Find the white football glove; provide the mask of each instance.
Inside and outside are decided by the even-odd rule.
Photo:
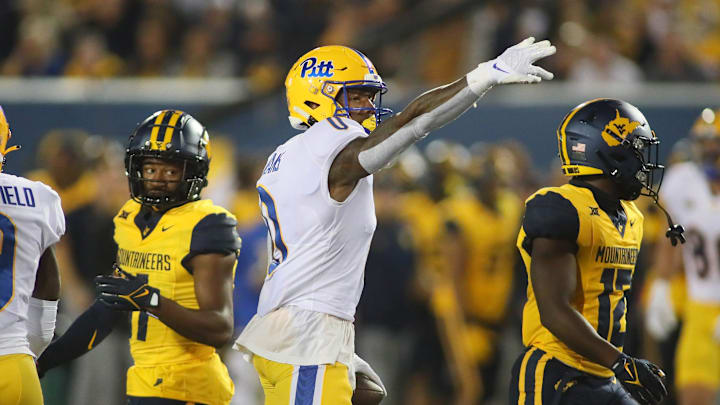
[[[369,379],[379,385],[382,389],[386,397],[387,395],[387,391],[380,378],[370,365],[356,354],[354,354],[352,362],[355,372],[367,375]]]
[[[655,279],[652,284],[649,293],[649,302],[645,317],[645,325],[647,330],[651,336],[658,340],[663,340],[668,337],[673,330],[677,327],[678,321],[673,308],[670,293],[670,285],[667,280],[659,279]]]
[[[540,67],[532,65],[536,61],[556,53],[556,48],[547,40],[535,43],[535,37],[530,37],[507,49],[495,59],[482,63],[467,75],[468,85],[475,94],[480,95],[496,84],[523,83],[535,83],[545,80],[553,80],[554,74]]]

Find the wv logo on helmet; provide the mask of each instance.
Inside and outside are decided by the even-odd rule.
[[[603,130],[602,137],[609,146],[617,146],[638,127],[642,125],[640,122],[632,121],[629,118],[621,117],[619,111],[616,109],[616,117],[607,124]]]
[[[334,74],[334,68],[332,60],[325,60],[318,62],[317,58],[311,57],[304,61],[301,65],[301,70],[300,77],[304,78],[307,77],[332,77]]]

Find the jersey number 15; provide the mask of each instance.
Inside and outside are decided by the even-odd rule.
[[[626,314],[626,300],[625,291],[630,288],[632,276],[632,270],[628,269],[623,269],[605,268],[600,279],[604,286],[604,290],[598,297],[599,302],[598,317],[598,326],[597,331],[600,336],[607,340],[616,347],[622,347],[624,344],[625,332],[620,331],[622,317]],[[612,309],[611,300],[611,294],[616,291],[622,291],[623,295],[616,303],[614,309]]]

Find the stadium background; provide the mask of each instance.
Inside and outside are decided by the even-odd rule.
[[[287,123],[282,84],[287,69],[301,54],[318,45],[334,43],[356,47],[370,57],[391,88],[384,102],[399,111],[418,92],[453,80],[528,35],[552,40],[559,52],[541,64],[556,74],[555,81],[539,85],[492,89],[474,110],[432,135],[405,155],[394,168],[377,176],[376,195],[379,222],[367,268],[367,281],[357,320],[358,352],[379,370],[390,390],[389,404],[479,403],[481,374],[485,377],[485,403],[502,403],[507,391],[508,365],[520,351],[519,328],[525,276],[515,260],[513,246],[523,199],[540,185],[562,183],[556,158],[555,128],[570,108],[592,97],[624,98],[642,109],[662,141],[662,157],[680,160],[692,158],[692,148],[683,138],[704,107],[720,107],[720,0],[492,1],[434,0],[211,0],[7,0],[0,3],[0,99],[22,151],[10,155],[5,171],[47,181],[61,193],[69,230],[58,250],[63,270],[63,306],[58,322],[59,333],[92,300],[91,277],[109,270],[113,258],[111,217],[128,195],[122,167],[122,143],[139,120],[164,107],[182,108],[209,126],[215,158],[206,195],[238,215],[245,241],[236,278],[236,332],[251,316],[264,265],[263,237],[253,184],[269,150],[295,133]],[[49,374],[43,381],[47,404],[122,404],[122,375],[128,362],[122,331],[86,359]],[[671,367],[672,342],[654,342],[641,331],[642,293],[654,240],[664,225],[653,207],[645,205],[647,238],[633,287],[629,351]],[[230,353],[228,358],[239,392],[237,403],[252,404],[258,388],[251,371]],[[91,393],[104,386],[102,399]]]

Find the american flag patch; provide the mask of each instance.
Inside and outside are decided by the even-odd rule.
[[[577,152],[585,152],[586,150],[586,144],[582,143],[575,143],[571,148],[572,151]]]

